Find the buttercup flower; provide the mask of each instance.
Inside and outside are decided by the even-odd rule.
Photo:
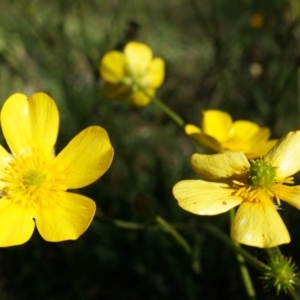
[[[113,149],[110,143],[108,135],[104,129],[98,126],[92,126],[87,128],[74,137],[68,145],[55,157],[54,152],[54,146],[57,138],[59,123],[59,114],[54,101],[47,95],[43,93],[36,93],[28,98],[22,94],[14,94],[6,100],[1,112],[1,124],[4,136],[13,154],[8,153],[0,144],[0,189],[1,193],[0,208],[0,247],[22,244],[30,238],[36,225],[39,232],[45,240],[54,242],[77,239],[89,226],[95,213],[96,206],[93,200],[79,194],[67,192],[67,189],[76,189],[89,185],[103,175],[110,165],[113,157]]]
[[[185,133],[197,141],[207,146],[216,152],[222,152],[226,150],[242,151],[249,158],[257,158],[265,155],[275,144],[277,140],[268,140],[270,136],[270,129],[265,127],[260,127],[256,124],[252,122],[244,120],[240,120],[233,122],[229,114],[218,110],[208,110],[203,112],[202,126],[202,130],[194,125],[190,124],[185,126]]]
[[[173,194],[182,208],[190,212],[200,215],[217,215],[240,205],[232,224],[231,231],[231,239],[243,244],[265,248],[271,247],[290,242],[290,236],[278,212],[282,200],[300,210],[300,186],[291,186],[293,179],[292,175],[300,170],[300,131],[294,131],[287,134],[272,148],[264,158],[248,162],[244,154],[240,152],[229,151],[220,154],[208,155],[194,154],[191,159],[192,169],[206,180],[186,180],[178,182],[173,189]]]
[[[143,89],[149,96],[154,96],[156,89],[162,84],[164,77],[164,61],[160,58],[153,58],[152,50],[146,45],[142,43],[130,42],[125,46],[124,53],[119,51],[111,51],[104,55],[100,63],[99,71],[102,77],[105,81],[104,86],[104,92],[107,97],[111,99],[123,100],[128,99],[134,106],[144,106],[150,103],[150,98],[140,89]]]

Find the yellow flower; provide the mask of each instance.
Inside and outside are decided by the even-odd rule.
[[[275,144],[277,140],[268,140],[270,136],[270,129],[265,127],[260,127],[256,124],[252,122],[244,120],[240,120],[233,122],[229,114],[218,110],[208,110],[203,112],[202,126],[202,130],[194,125],[190,124],[185,126],[185,133],[197,141],[207,146],[216,152],[222,152],[226,150],[242,151],[249,158],[257,158],[265,155]]]
[[[144,106],[149,104],[150,100],[140,89],[144,89],[147,94],[154,96],[156,89],[162,84],[164,77],[164,61],[160,58],[153,58],[152,50],[146,45],[142,43],[130,42],[125,46],[124,53],[117,51],[111,51],[104,55],[100,63],[99,71],[105,81],[104,88],[104,93],[108,98],[122,100],[128,99],[134,106]]]
[[[67,189],[76,189],[89,185],[103,175],[110,165],[113,157],[113,149],[110,143],[108,135],[104,129],[98,126],[92,126],[87,128],[74,137],[68,145],[55,157],[54,152],[54,146],[57,138],[59,123],[59,114],[54,101],[47,95],[43,93],[35,93],[28,98],[22,94],[15,94],[8,98],[1,111],[1,124],[4,136],[13,154],[8,153],[0,144],[0,159],[1,163],[0,182],[1,197],[0,204],[0,247],[23,244],[30,238],[36,225],[39,232],[45,240],[54,242],[77,239],[89,226],[95,213],[96,206],[93,200],[79,194],[67,192]]]
[[[253,29],[258,29],[262,27],[263,27],[264,23],[264,16],[262,14],[258,13],[255,13],[251,15],[249,19],[249,23],[250,27],[255,28]]]
[[[264,158],[248,162],[243,152],[228,151],[220,154],[206,155],[194,154],[191,159],[191,163],[194,170],[207,181],[201,180],[186,180],[178,182],[173,189],[173,194],[182,208],[198,215],[214,215],[222,213],[240,205],[232,224],[231,231],[231,239],[243,244],[265,248],[271,247],[290,242],[290,236],[278,212],[280,205],[280,198],[300,210],[300,186],[290,186],[293,182],[292,175],[300,170],[300,131],[294,131],[287,134],[272,148]]]

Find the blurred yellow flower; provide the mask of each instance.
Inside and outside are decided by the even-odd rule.
[[[258,13],[255,13],[251,15],[249,19],[249,23],[250,27],[255,28],[253,29],[258,29],[262,27],[263,27],[264,23],[264,16],[262,14]]]
[[[265,155],[275,144],[277,140],[268,140],[270,136],[270,129],[265,127],[260,127],[256,124],[252,122],[244,120],[240,120],[233,122],[229,114],[218,110],[208,110],[203,112],[202,126],[202,130],[195,125],[189,124],[185,126],[185,132],[201,144],[207,146],[216,152],[220,152],[227,150],[242,151],[249,158],[257,158]]]
[[[149,96],[154,96],[156,90],[162,83],[164,79],[164,71],[165,67],[164,62],[161,58],[153,58],[152,50],[146,45],[142,43],[130,42],[125,46],[124,53],[119,51],[111,51],[104,55],[100,63],[100,73],[105,82],[104,85],[104,94],[110,99],[124,100],[126,99],[136,106],[144,106],[150,103],[150,98],[141,90],[143,89]]]
[[[229,151],[220,154],[208,155],[194,154],[191,159],[192,169],[206,180],[186,180],[178,182],[173,189],[173,193],[179,204],[184,209],[197,215],[216,215],[227,211],[239,205],[240,206],[235,216],[231,229],[231,238],[235,241],[247,245],[265,248],[271,247],[290,242],[290,236],[278,212],[280,208],[280,198],[300,210],[300,186],[288,186],[293,183],[292,175],[300,170],[300,131],[295,131],[287,134],[272,148],[264,158],[249,162],[242,152]]]
[[[87,128],[74,137],[68,145],[55,157],[54,152],[54,146],[57,138],[59,123],[59,114],[54,101],[47,95],[43,93],[35,93],[28,98],[22,94],[15,94],[8,98],[1,111],[1,124],[4,136],[13,154],[8,153],[0,144],[1,171],[0,188],[1,192],[0,211],[0,247],[23,244],[30,238],[36,225],[39,232],[45,240],[54,242],[77,239],[89,226],[95,213],[96,205],[91,199],[75,193],[65,192],[69,189],[76,189],[89,185],[100,177],[110,166],[113,156],[113,149],[110,143],[108,135],[104,129],[98,126],[92,126]]]

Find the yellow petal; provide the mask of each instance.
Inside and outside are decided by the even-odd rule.
[[[114,151],[111,145],[107,132],[101,126],[90,126],[74,137],[71,141],[58,155],[55,159],[55,163],[63,165],[66,169],[67,176],[66,181],[66,185],[68,189],[83,187],[93,182],[106,172],[112,161]]]
[[[290,236],[281,218],[276,209],[276,206],[272,203],[252,202],[243,202],[240,206],[234,219],[231,229],[231,238],[236,242],[251,246],[263,248],[267,248],[276,246],[290,242]]]
[[[147,69],[149,64],[152,59],[152,50],[146,45],[142,43],[132,42],[131,42],[126,45],[124,52],[126,60],[126,67],[129,75],[137,78],[145,74],[146,70]]]
[[[190,135],[202,133],[201,129],[198,127],[192,124],[187,124],[185,127],[185,133],[188,135]]]
[[[141,91],[138,91],[131,95],[129,99],[131,104],[138,107],[142,107],[147,105],[150,103],[151,99]],[[151,89],[147,89],[146,91],[148,95],[153,96],[154,96],[155,92],[155,90]]]
[[[249,159],[258,158],[260,158],[264,156],[273,148],[277,141],[278,140],[272,139],[274,140],[262,141],[260,143],[254,144],[253,145],[245,154]]]
[[[250,141],[248,140],[254,139],[254,141],[260,140],[263,139],[267,140],[269,138],[270,134],[269,129],[265,128],[262,131],[258,125],[252,122],[244,120],[239,120],[232,123],[232,135],[236,136],[239,139],[246,140]]]
[[[164,79],[165,71],[165,66],[164,61],[160,58],[154,58],[149,64],[146,74],[142,77],[140,84],[145,87],[149,87],[155,89],[159,87],[162,83]]]
[[[264,160],[270,163],[272,166],[277,168],[276,172],[276,176],[281,179],[286,178],[294,174],[300,170],[300,131],[294,131],[290,132],[280,139],[275,145],[268,153],[265,157]]]
[[[25,149],[32,148],[42,152],[47,155],[52,155],[57,136],[59,123],[59,117],[57,108],[54,101],[47,95],[43,93],[35,93],[27,99],[27,96],[20,94],[15,94],[8,98],[4,104],[1,113],[1,122],[4,135],[10,148],[15,155],[24,152]]]
[[[125,71],[125,58],[124,54],[118,51],[111,51],[106,54],[105,54],[101,60],[99,69],[101,75],[104,80],[109,82],[112,83],[116,83],[121,79],[124,77]]]
[[[57,242],[67,240],[75,240],[88,228],[94,216],[96,208],[95,202],[88,198],[81,195],[70,193],[63,193],[56,205],[38,210],[35,217],[38,230],[41,235],[46,241]]]
[[[277,197],[282,200],[297,208],[298,209],[300,209],[300,186],[290,186],[279,184],[278,184],[273,187],[272,186],[272,191],[274,191]]]
[[[29,210],[25,209],[11,201],[4,198],[2,198],[0,202],[0,247],[4,247],[18,245],[22,244],[28,241],[32,235],[35,227],[35,224],[33,220],[32,215]]]
[[[224,142],[223,147],[227,149],[238,151],[243,151],[248,158],[256,158],[260,157],[265,156],[272,147],[277,141],[268,141],[270,134],[269,128],[264,127],[260,127],[256,124],[249,121],[240,120],[235,122],[234,122],[230,131],[230,138]]]
[[[219,142],[221,143],[227,140],[229,136],[229,132],[232,124],[232,120],[229,114],[226,113],[218,110],[208,110],[203,112],[202,127],[203,133],[204,133],[213,137]]]
[[[178,182],[174,187],[173,190],[173,195],[178,201],[179,206],[186,210],[195,214],[202,215],[214,215],[222,213],[227,211],[236,206],[240,204],[242,200],[240,197],[234,196],[232,194],[234,190],[229,188],[228,185],[219,183],[214,183],[198,180],[186,180]]]
[[[103,92],[105,96],[109,99],[122,100],[128,100],[130,96],[132,93],[131,89],[126,86],[122,84],[114,84],[107,82],[105,82],[103,86]]]
[[[226,182],[226,179],[230,178],[234,175],[240,173],[244,173],[250,166],[248,161],[243,152],[239,152],[231,151],[227,151],[219,154],[207,155],[197,154],[193,154],[191,158],[191,165],[194,171],[207,180],[212,181],[222,181]]]

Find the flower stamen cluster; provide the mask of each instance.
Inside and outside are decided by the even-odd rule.
[[[243,152],[227,151],[223,153],[212,155],[194,154],[191,158],[192,168],[205,180],[184,180],[177,183],[173,189],[173,194],[182,208],[199,215],[215,215],[228,211],[234,207],[239,206],[231,227],[231,237],[234,241],[244,244],[264,248],[269,248],[290,242],[290,236],[278,212],[278,206],[284,201],[300,210],[300,186],[291,186],[294,181],[292,176],[300,170],[300,162],[299,158],[300,148],[300,130],[287,133],[263,158],[249,162]]]

